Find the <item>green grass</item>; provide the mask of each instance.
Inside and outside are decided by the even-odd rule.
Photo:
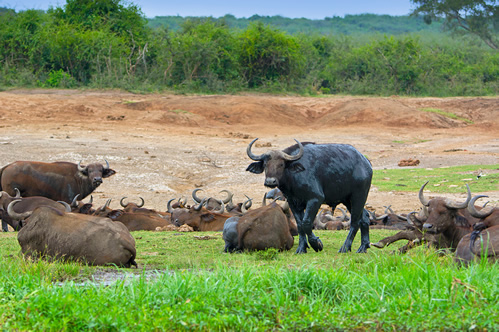
[[[473,121],[470,120],[459,116],[455,114],[450,112],[446,112],[439,109],[431,108],[423,108],[422,111],[426,112],[430,112],[442,115],[442,116],[457,120],[462,121],[463,121],[469,124],[473,124]]]
[[[219,233],[189,233],[181,235],[171,232],[133,232],[137,245],[139,269],[100,268],[81,266],[82,275],[77,277],[73,272],[60,274],[55,271],[78,269],[78,265],[25,261],[18,255],[19,247],[14,233],[0,235],[0,260],[2,264],[0,294],[0,324],[4,330],[233,330],[243,331],[292,330],[350,330],[354,331],[413,330],[499,330],[497,311],[499,307],[499,264],[480,263],[460,269],[453,263],[451,254],[442,256],[422,247],[414,249],[405,255],[391,254],[396,247],[380,250],[371,248],[367,254],[337,253],[348,232],[317,231],[324,244],[324,251],[317,253],[312,251],[304,255],[293,254],[297,244],[290,252],[223,254],[223,241]],[[104,270],[119,273],[137,273],[140,277],[123,279],[107,285],[80,284],[90,273]],[[371,241],[376,241],[394,231],[371,230]],[[201,240],[195,237],[209,235],[210,240]],[[359,246],[360,239],[358,235],[353,246]]]
[[[392,169],[374,170],[372,185],[382,191],[402,191],[417,192],[426,181],[430,181],[425,189],[438,193],[461,193],[466,192],[465,183],[469,185],[472,193],[491,191],[499,191],[499,165],[470,165],[468,166],[456,166],[430,169],[424,168],[396,169]],[[481,169],[486,175],[477,179],[475,172]]]

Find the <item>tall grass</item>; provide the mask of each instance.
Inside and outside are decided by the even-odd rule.
[[[170,232],[133,232],[137,245],[139,270],[107,269],[55,263],[25,261],[16,253],[19,249],[14,236],[0,236],[0,244],[8,243],[9,248],[2,248],[2,262],[0,294],[0,324],[7,330],[237,330],[251,331],[272,330],[473,330],[499,330],[496,313],[499,308],[499,265],[481,262],[466,268],[459,268],[454,264],[452,255],[441,255],[422,247],[414,249],[405,255],[391,254],[391,250],[371,250],[366,254],[338,254],[338,250],[347,232],[318,231],[325,247],[323,252],[295,255],[293,251],[279,253],[272,260],[256,253],[222,254],[223,240],[212,233],[197,233],[180,236]],[[124,276],[114,282],[103,284],[81,281],[88,278],[90,271],[111,273]],[[62,279],[53,271],[80,269],[83,275],[77,277],[66,271]],[[371,235],[372,240],[385,236],[388,231],[372,230]],[[193,236],[210,235],[213,239],[201,241]],[[153,247],[158,254],[150,255]]]

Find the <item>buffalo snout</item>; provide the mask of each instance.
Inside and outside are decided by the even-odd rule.
[[[270,188],[274,188],[278,187],[279,183],[277,179],[272,177],[268,177],[267,179],[266,177],[264,184],[265,186]]]
[[[423,226],[424,229],[428,230],[433,228],[433,225],[429,223],[424,223]]]
[[[93,185],[97,187],[98,186],[103,183],[102,177],[95,177],[93,180]]]

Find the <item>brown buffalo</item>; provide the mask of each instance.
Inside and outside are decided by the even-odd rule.
[[[51,207],[42,206],[35,209],[27,220],[26,225],[18,232],[18,240],[23,254],[32,257],[43,257],[59,259],[66,261],[79,261],[94,265],[114,265],[128,267],[137,266],[135,260],[136,254],[135,241],[128,230],[123,224],[114,222],[110,219],[76,213],[63,213]]]
[[[225,252],[230,252],[248,250],[248,251],[263,250],[270,248],[275,248],[281,250],[290,250],[294,244],[294,240],[290,230],[290,221],[288,216],[280,205],[275,202],[250,211],[239,217],[232,217],[226,221],[223,231],[223,236],[225,243]]]
[[[162,228],[172,224],[170,221],[162,217],[157,214],[156,215],[147,213],[124,211],[126,210],[113,210],[106,216],[109,218],[117,222],[121,222],[126,226],[129,231],[154,231],[158,227]]]
[[[489,197],[485,195],[477,195],[471,199],[467,207],[468,212],[474,217],[479,219],[479,223],[483,224],[484,227],[488,227],[495,226],[499,225],[499,208],[490,206],[476,209],[478,208],[475,205],[476,200],[480,198]]]
[[[62,212],[70,212],[71,210],[70,206],[64,202],[57,202],[51,199],[42,196],[24,197],[24,198],[17,194],[14,198],[7,193],[8,192],[0,191],[0,217],[2,220],[2,227],[4,223],[11,226],[15,231],[19,231],[23,225],[23,222],[35,208],[41,206],[50,206],[57,209]],[[16,202],[14,209],[13,207],[13,202]]]
[[[48,163],[29,161],[18,161],[3,167],[0,171],[0,189],[14,196],[15,187],[20,190],[21,196],[25,197],[30,196],[43,196],[58,201],[72,202],[75,196],[79,194],[79,199],[83,199],[93,192],[102,182],[104,178],[110,177],[116,173],[114,170],[109,168],[109,164],[106,160],[106,165],[95,163],[85,166],[81,166],[81,163],[59,162]]]
[[[233,215],[224,214],[224,208],[222,204],[220,211],[207,210],[203,207],[206,202],[206,197],[197,205],[187,208],[181,208],[173,209],[171,215],[171,222],[177,226],[181,226],[185,224],[191,227],[196,231],[222,231],[225,221]]]
[[[458,264],[467,265],[474,261],[479,261],[482,259],[486,259],[490,262],[499,261],[499,227],[498,225],[486,228],[480,230],[476,230],[464,236],[457,246],[455,254],[455,260]]]

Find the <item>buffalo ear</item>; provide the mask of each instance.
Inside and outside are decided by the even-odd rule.
[[[116,171],[112,169],[109,168],[105,169],[104,169],[102,178],[107,178],[117,173],[116,172]]]
[[[206,213],[201,215],[201,220],[205,222],[210,222],[214,220],[215,218],[212,214],[208,213]]]
[[[301,172],[305,170],[304,166],[300,163],[299,162],[295,162],[293,163],[292,163],[288,166],[287,167],[288,170],[295,173]]]
[[[256,174],[260,174],[262,173],[264,169],[263,165],[263,161],[259,161],[257,162],[252,163],[247,167],[246,171],[248,171]]]

